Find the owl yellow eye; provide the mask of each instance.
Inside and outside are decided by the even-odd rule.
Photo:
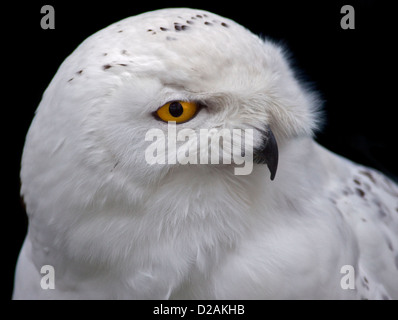
[[[176,101],[171,102],[167,103],[161,107],[156,111],[156,115],[162,120],[167,122],[170,121],[175,121],[176,123],[180,123],[188,121],[193,118],[196,114],[198,110],[198,104],[194,102]]]

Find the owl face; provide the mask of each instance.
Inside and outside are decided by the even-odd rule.
[[[33,125],[41,128],[27,140],[41,140],[42,150],[27,147],[26,152],[39,159],[41,155],[35,153],[48,154],[46,172],[57,171],[53,176],[59,176],[59,169],[64,170],[67,177],[77,185],[90,185],[89,190],[115,183],[110,189],[124,190],[132,180],[136,186],[157,186],[168,173],[190,172],[201,175],[236,174],[235,169],[251,162],[252,166],[267,164],[273,180],[278,162],[278,148],[282,150],[286,141],[298,136],[311,134],[316,125],[315,107],[316,99],[297,82],[283,54],[283,50],[272,42],[261,39],[233,21],[208,12],[190,9],[169,9],[150,12],[123,20],[100,31],[88,38],[65,60],[45,93]],[[212,163],[211,138],[227,131],[229,136],[214,140],[219,148],[218,163]],[[169,142],[174,137],[169,132],[174,123],[175,146],[171,148]],[[175,154],[186,161],[169,161],[170,153]],[[163,156],[164,161],[148,161],[148,154],[153,157]],[[224,162],[224,152],[229,155],[230,161]],[[210,151],[207,156],[200,153],[206,148]],[[253,170],[249,165],[245,174],[249,175]],[[51,117],[51,123],[46,122],[45,117]]]
[[[264,155],[276,153],[275,144],[277,140],[281,147],[286,138],[310,133],[315,124],[311,114],[313,106],[312,96],[299,86],[284,57],[281,48],[270,42],[262,40],[231,20],[206,12],[188,9],[171,9],[151,12],[124,20],[97,33],[84,42],[71,57],[69,65],[84,71],[70,82],[71,87],[86,76],[85,83],[86,93],[80,100],[86,101],[80,104],[89,112],[88,131],[95,132],[93,144],[110,155],[114,163],[130,172],[144,172],[145,179],[150,175],[161,177],[168,169],[178,167],[181,163],[167,160],[172,151],[165,141],[170,139],[170,121],[175,122],[176,135],[185,130],[180,136],[185,137],[176,141],[177,153],[187,152],[187,146],[191,148],[191,159],[196,158],[196,163],[200,163],[200,148],[204,148],[205,137],[200,143],[201,132],[208,130],[211,134],[229,131],[232,140],[228,151],[234,164],[234,158],[246,156],[245,160],[255,159],[263,164],[269,162]],[[161,156],[164,151],[165,162],[149,163],[144,154],[149,148]],[[233,130],[241,130],[240,141],[232,139]],[[266,149],[267,141],[275,141],[270,151]],[[225,137],[221,144],[221,154],[228,148],[223,148]],[[245,141],[244,136],[248,137],[252,129],[252,138]],[[86,68],[81,61],[90,62]],[[214,166],[209,165],[208,169],[213,170]],[[151,134],[157,138],[147,138]]]

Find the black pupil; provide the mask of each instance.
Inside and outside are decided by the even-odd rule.
[[[183,111],[184,111],[182,106],[181,103],[177,102],[171,102],[169,106],[169,113],[174,117],[178,117],[182,115]]]

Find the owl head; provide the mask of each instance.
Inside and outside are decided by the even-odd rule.
[[[22,193],[32,209],[39,206],[39,194],[51,194],[52,199],[66,199],[74,195],[80,197],[87,204],[96,199],[104,202],[134,195],[139,198],[146,188],[156,188],[165,179],[184,174],[188,183],[198,177],[229,175],[233,179],[236,159],[252,159],[255,167],[267,165],[273,180],[278,163],[278,152],[292,139],[302,136],[310,136],[317,125],[317,97],[299,83],[287,60],[283,49],[273,42],[259,37],[233,21],[206,11],[180,8],[159,10],[128,18],[99,31],[84,41],[63,63],[45,92],[27,137],[22,164]],[[231,147],[228,151],[232,159],[229,163],[185,163],[168,161],[171,151],[185,155],[188,150],[199,150],[212,136],[221,132],[230,132]],[[148,154],[157,157],[163,156],[164,161],[148,161]],[[170,146],[171,128],[176,138],[174,148]],[[239,143],[233,132],[240,132],[240,148],[232,148]],[[199,160],[200,151],[191,157]],[[219,148],[226,149],[223,138]]]

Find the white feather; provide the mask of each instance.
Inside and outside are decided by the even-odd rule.
[[[296,80],[280,47],[257,37],[231,20],[201,10],[183,9],[166,9],[147,13],[126,19],[94,34],[80,45],[62,64],[43,97],[26,139],[21,170],[22,190],[29,218],[29,230],[17,264],[14,299],[167,299],[172,298],[213,299],[398,298],[398,187],[375,170],[360,166],[331,153],[315,143],[311,136],[319,120],[317,99]],[[252,128],[257,130],[270,125],[278,142],[280,159],[276,178],[271,182],[266,165],[255,164],[251,175],[234,176],[233,165],[149,165],[144,159],[145,133],[152,128],[167,129],[167,124],[154,119],[151,113],[170,100],[193,100],[206,101],[208,108],[178,128]],[[42,265],[52,265],[55,271],[55,289],[43,290],[40,285]],[[345,265],[353,266],[355,273],[355,290],[341,288],[341,268]]]

